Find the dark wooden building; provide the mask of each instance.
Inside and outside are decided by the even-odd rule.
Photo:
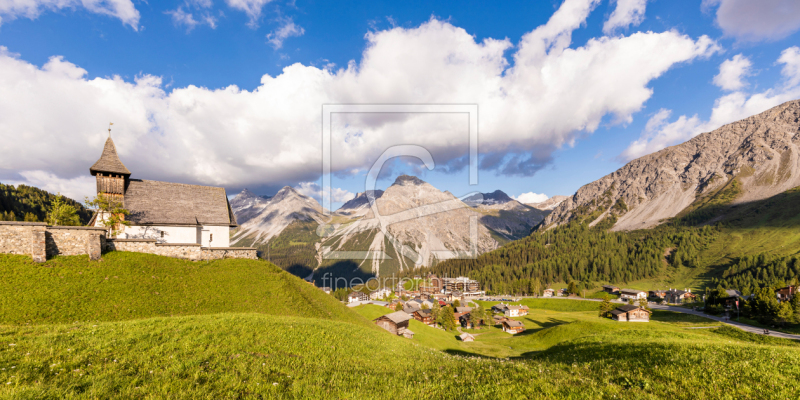
[[[641,322],[649,322],[651,312],[641,307],[630,305],[625,305],[611,311],[612,319],[618,321]]]
[[[434,323],[431,309],[421,309],[414,312],[413,315],[414,319],[423,323],[427,325],[431,325]]]
[[[401,311],[400,311],[385,315],[375,319],[376,325],[377,325],[393,334],[399,335],[403,335],[404,331],[408,329],[410,319],[409,315]]]

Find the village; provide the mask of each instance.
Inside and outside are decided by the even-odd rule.
[[[520,302],[525,298],[560,298],[566,300],[600,300],[583,298],[565,288],[557,289],[547,288],[539,295],[525,297],[511,296],[486,296],[485,291],[480,290],[480,282],[465,277],[443,278],[430,274],[424,277],[415,276],[414,280],[420,284],[412,290],[399,284],[393,288],[382,288],[371,291],[356,290],[349,293],[344,301],[350,308],[370,304],[388,308],[391,312],[374,319],[375,324],[393,334],[411,339],[415,333],[409,329],[409,321],[414,320],[431,327],[447,330],[471,330],[492,325],[511,335],[525,332],[525,325],[518,319],[529,314],[529,307]],[[666,306],[692,305],[691,310],[703,311],[703,307],[695,306],[707,296],[699,296],[690,289],[665,289],[643,290],[622,288],[612,285],[602,285],[602,301],[599,307],[601,317],[620,322],[649,322],[652,314],[651,304]],[[743,296],[739,290],[724,290],[714,298],[727,319],[745,301],[751,299],[753,295]],[[795,285],[774,290],[777,301],[785,302],[793,299],[796,289]],[[470,342],[475,340],[474,334],[463,332],[458,337],[461,341]],[[479,302],[493,302],[486,310]],[[330,295],[331,289],[326,287],[321,289]]]

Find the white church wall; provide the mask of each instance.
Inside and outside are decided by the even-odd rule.
[[[230,247],[230,227],[226,226],[203,226],[202,229],[201,245],[204,247]]]
[[[131,226],[125,227],[123,232],[116,237],[123,239],[154,239],[161,243],[191,243],[195,244],[199,243],[198,236],[198,232],[199,228],[195,226]]]

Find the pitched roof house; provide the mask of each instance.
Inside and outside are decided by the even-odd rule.
[[[411,338],[414,333],[408,329],[410,319],[409,315],[401,311],[396,312],[379,317],[374,320],[378,326],[394,334]]]
[[[517,317],[527,315],[528,313],[529,308],[527,306],[521,305],[518,306],[514,305],[510,305],[512,306],[508,306],[504,314],[507,317]]]
[[[692,294],[690,290],[669,289],[666,293],[665,291],[664,300],[669,303],[682,303],[686,300],[690,300],[695,298],[696,296]]]
[[[503,331],[508,333],[515,334],[523,332],[525,330],[524,325],[520,322],[515,320],[507,319],[502,322]]]
[[[430,325],[434,323],[431,309],[421,309],[415,311],[412,315],[415,319],[427,325]]]
[[[468,333],[463,333],[458,337],[460,338],[462,342],[470,342],[474,341],[474,336]]]
[[[124,208],[131,213],[124,218],[131,226],[121,226],[117,238],[126,239],[154,239],[162,243],[179,244],[194,244],[206,247],[229,247],[230,229],[238,226],[230,205],[224,188],[136,179],[131,179],[131,173],[119,158],[113,140],[109,137],[105,143],[101,157],[90,168],[91,175],[96,177],[97,193],[122,202]],[[89,225],[103,226],[104,215],[95,214]]]
[[[458,319],[463,315],[470,313],[472,311],[472,307],[455,307],[454,310],[454,319]]]
[[[642,299],[646,299],[648,294],[646,291],[631,289],[622,289],[619,291],[621,299],[635,299],[633,300]]]
[[[490,308],[494,312],[501,313],[505,313],[508,309],[508,305],[507,305],[503,303],[498,303],[500,304],[496,304]]]
[[[620,288],[612,285],[603,285],[602,287],[605,292],[613,294],[615,293],[619,293]]]
[[[788,286],[786,287],[780,288],[775,290],[776,295],[778,299],[782,301],[787,300],[791,300],[795,293],[797,288],[794,286]]]
[[[618,321],[643,322],[649,322],[651,312],[641,307],[630,305],[619,306],[617,309],[611,311],[612,319]]]

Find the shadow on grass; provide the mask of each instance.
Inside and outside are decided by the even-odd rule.
[[[516,337],[531,335],[544,330],[550,328],[565,324],[570,323],[569,321],[559,320],[561,319],[550,318],[545,321],[537,321],[527,317],[523,318],[526,322],[531,324],[535,324],[539,326],[539,328],[528,328],[524,331],[515,335]]]
[[[466,357],[475,357],[488,360],[493,359],[497,359],[497,357],[493,357],[467,351],[463,350],[451,349],[447,349],[442,352],[452,355]]]

